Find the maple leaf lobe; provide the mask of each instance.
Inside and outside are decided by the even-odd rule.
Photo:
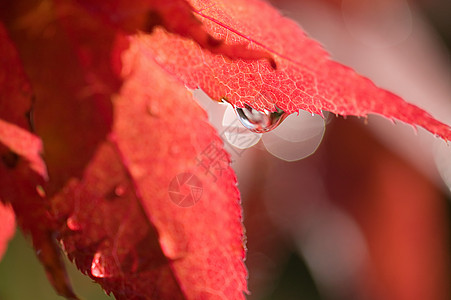
[[[219,154],[224,155],[224,159],[229,162],[228,157],[222,148],[222,143],[214,130],[207,122],[207,116],[194,101],[183,85],[169,76],[153,59],[141,54],[145,49],[141,35],[131,38],[131,47],[123,56],[125,67],[134,71],[124,74],[126,80],[116,105],[118,113],[114,129],[115,139],[122,156],[127,158],[128,169],[142,198],[141,203],[158,231],[161,247],[169,261],[174,274],[186,299],[199,299],[206,289],[226,294],[225,298],[234,299],[242,299],[242,291],[247,290],[244,278],[246,274],[242,260],[244,256],[239,198],[235,183],[236,179],[227,162],[222,172],[216,171],[211,175],[199,166],[198,160],[201,153],[211,145],[215,145]],[[174,178],[185,172],[194,173],[202,184],[203,189],[201,198],[188,208],[176,205],[171,198],[167,189]],[[149,117],[149,107],[158,112],[159,118]],[[225,276],[230,280],[226,287],[222,284]],[[204,235],[203,228],[208,228],[210,234]],[[147,165],[152,165],[152,171],[142,167]],[[220,273],[215,266],[222,265]],[[168,153],[171,159],[167,161]],[[163,116],[170,116],[169,120]],[[153,70],[151,74],[147,70]]]

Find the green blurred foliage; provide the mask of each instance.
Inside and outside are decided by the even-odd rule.
[[[29,299],[38,300],[61,300],[66,298],[57,295],[47,279],[44,269],[39,262],[29,241],[23,235],[20,231],[17,231],[14,237],[10,242],[6,253],[0,263],[0,300],[25,300]],[[84,275],[77,270],[76,267],[65,258],[68,271],[74,290],[80,299],[91,300],[115,299],[105,294],[99,285],[95,284],[89,277]]]

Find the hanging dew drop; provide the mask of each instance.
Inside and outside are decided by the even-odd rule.
[[[258,133],[262,133],[270,131],[276,128],[288,115],[287,113],[277,107],[275,112],[270,112],[266,110],[262,112],[254,109],[248,105],[243,108],[236,108],[235,106],[235,111],[242,125],[251,131]]]

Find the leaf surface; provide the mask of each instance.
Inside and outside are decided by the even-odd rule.
[[[115,145],[110,142],[105,142],[99,147],[81,180],[72,180],[53,201],[53,209],[57,218],[66,221],[58,230],[65,249],[70,259],[74,261],[79,269],[102,285],[106,292],[112,292],[117,299],[183,299],[182,295],[172,273],[167,259],[164,255],[158,242],[158,234],[144,213],[137,196],[132,181],[124,167]]]
[[[224,1],[220,0],[191,0],[195,15],[199,17],[207,31],[217,39],[223,39],[228,44],[247,44],[249,49],[269,52],[277,65],[276,71],[265,60],[255,61],[231,60],[202,49],[195,43],[168,33],[163,30],[157,30],[147,39],[149,52],[168,71],[178,77],[191,88],[201,88],[215,100],[225,99],[236,107],[243,107],[247,104],[256,109],[275,111],[275,106],[289,113],[296,112],[300,109],[319,114],[326,111],[342,115],[366,116],[370,114],[378,114],[391,119],[397,119],[415,126],[419,125],[446,140],[451,139],[451,131],[449,126],[436,120],[423,110],[406,102],[394,94],[375,86],[370,80],[355,73],[352,69],[330,60],[328,55],[318,43],[307,37],[296,23],[284,17],[268,4],[258,0],[245,1],[241,0]]]
[[[110,49],[113,42],[114,32],[105,27],[101,36],[95,40],[91,35],[83,34],[94,28],[100,30],[98,23],[86,16],[80,16],[78,29],[70,31],[68,23],[76,19],[78,11],[74,6],[55,5],[52,1],[35,1],[19,2],[13,1],[5,3],[0,11],[0,15],[4,21],[10,35],[18,50],[23,67],[33,89],[34,103],[33,109],[36,134],[43,139],[45,160],[51,179],[46,187],[46,192],[49,197],[59,190],[73,176],[80,176],[98,144],[106,135],[111,125],[112,119],[111,105],[109,95],[120,87],[112,69]]]
[[[68,281],[58,247],[54,238],[54,223],[48,213],[48,203],[45,198],[44,187],[48,178],[46,166],[41,156],[43,146],[40,138],[28,130],[33,130],[32,113],[33,103],[29,81],[24,71],[17,52],[1,23],[0,24],[0,40],[1,44],[0,51],[0,82],[4,82],[4,88],[0,94],[0,155],[1,159],[0,170],[0,200],[11,205],[19,223],[24,232],[31,235],[35,249],[39,258],[45,267],[50,281],[58,292],[70,299],[76,299]],[[14,218],[5,218],[5,229],[2,228],[2,235],[8,232],[8,227],[14,226]],[[4,215],[8,210],[3,210]],[[11,80],[7,76],[12,76]]]
[[[243,293],[246,289],[246,271],[243,263],[244,253],[241,211],[235,176],[229,165],[229,156],[222,148],[222,143],[214,130],[207,122],[207,116],[193,100],[184,87],[172,79],[152,61],[140,55],[142,46],[138,40],[132,40],[131,48],[123,55],[124,84],[120,94],[114,101],[115,119],[113,130],[108,139],[98,150],[81,181],[72,181],[55,203],[55,209],[62,217],[66,216],[67,224],[61,230],[65,249],[81,270],[89,275],[119,299],[139,299],[143,298],[162,299],[243,299]],[[182,178],[182,174],[189,174],[198,180],[193,185],[173,184]],[[213,162],[202,155],[203,151],[214,151]],[[182,202],[184,195],[190,195],[187,202]]]
[[[2,88],[0,95],[0,118],[8,122],[16,125],[28,130],[32,129],[31,119],[32,99],[32,91],[24,71],[22,67],[18,67],[19,61],[18,53],[9,37],[3,24],[0,23],[0,39],[1,43],[0,48],[0,67],[0,85]]]
[[[222,142],[207,121],[205,113],[195,104],[183,85],[175,81],[149,59],[136,63],[140,55],[135,48],[122,63],[120,57],[127,45],[108,21],[103,23],[86,13],[83,8],[65,1],[35,1],[20,5],[13,2],[5,4],[8,14],[0,14],[17,46],[35,95],[36,131],[43,139],[50,180],[44,190],[33,188],[38,198],[32,201],[38,206],[29,211],[20,210],[21,218],[41,224],[32,235],[47,242],[38,245],[48,246],[45,264],[52,258],[59,262],[55,248],[50,247],[55,235],[60,238],[67,252],[81,270],[89,275],[119,299],[141,298],[170,299],[225,298],[241,299],[246,288],[246,271],[243,263],[244,251],[241,212],[235,176],[229,166],[229,158],[222,148]],[[55,268],[50,274],[58,291],[67,297],[76,297],[66,288],[64,275]],[[197,175],[182,190],[169,193],[169,188],[177,188],[177,180],[184,180],[181,174],[190,173]],[[210,157],[204,158],[199,155],[207,149],[214,152],[215,164],[210,166]],[[25,210],[31,203],[23,201],[19,202]],[[118,74],[124,67],[127,71],[119,79]],[[124,84],[118,97],[117,93],[123,80]],[[114,108],[115,126],[111,128]],[[187,188],[190,196],[183,201]],[[189,185],[194,181],[203,187]]]
[[[101,23],[88,15],[80,7],[64,2],[37,1],[23,6],[10,3],[5,6],[16,14],[2,15],[19,51],[36,96],[36,130],[43,138],[50,179],[44,191],[32,186],[38,200],[32,200],[38,206],[30,212],[19,210],[22,219],[41,224],[31,236],[47,241],[37,246],[48,246],[54,235],[61,239],[67,252],[81,270],[89,275],[118,298],[195,299],[206,297],[242,298],[246,287],[246,271],[243,264],[244,252],[240,205],[235,176],[229,166],[229,158],[222,148],[222,143],[212,127],[208,125],[205,113],[195,104],[183,85],[173,80],[155,64],[148,60],[136,64],[140,54],[134,51],[124,65],[118,60],[127,43],[116,39],[116,31],[106,23]],[[202,199],[191,207],[179,201],[181,190],[171,200],[168,189],[182,172],[196,172],[197,183],[202,185]],[[220,161],[218,165],[222,169],[202,170],[198,165],[197,156],[211,144]],[[63,273],[50,271],[51,277],[60,283],[65,282]],[[76,297],[61,285],[56,284],[57,290],[68,297]],[[115,127],[108,137],[113,106],[115,114]],[[114,96],[123,79],[126,83],[119,96]],[[48,247],[46,253],[54,253],[53,260],[59,261],[53,247]],[[128,70],[122,78],[116,78],[122,68]],[[31,205],[26,201],[18,202],[24,208]],[[41,33],[43,29],[51,33],[48,37]],[[199,192],[198,186],[191,194]],[[146,160],[142,164],[136,160]]]
[[[135,39],[124,61],[125,66],[132,66],[129,80],[121,93],[122,101],[118,102],[118,108],[124,112],[117,116],[116,131],[119,149],[129,162],[129,169],[144,200],[143,205],[147,214],[160,233],[160,242],[167,257],[172,260],[172,269],[188,299],[210,298],[241,299],[246,288],[245,278],[246,272],[243,261],[245,255],[239,198],[235,175],[229,165],[231,157],[222,149],[222,142],[213,127],[209,125],[204,111],[188,97],[185,88],[158,68],[154,61],[140,54],[144,48],[139,39]],[[178,192],[173,185],[175,179],[179,180],[182,173],[188,173],[199,180],[198,184],[188,183],[193,185],[190,193],[203,193],[193,195],[195,201],[197,196],[199,201],[192,206],[178,201],[179,197],[170,197]],[[152,117],[136,118],[132,117],[139,113],[150,113]],[[148,75],[149,68],[153,70],[152,76]],[[146,85],[151,91],[143,89]],[[131,98],[134,105],[130,105]]]
[[[40,156],[42,149],[42,144],[39,138],[30,133],[32,126],[31,122],[32,96],[30,85],[23,69],[16,50],[5,29],[2,23],[0,23],[0,85],[2,88],[0,95],[0,143],[9,150],[9,154],[5,152],[2,156],[2,161],[5,166],[12,169],[16,166],[20,157],[22,157],[30,163],[30,168],[43,177],[47,177],[46,168]]]

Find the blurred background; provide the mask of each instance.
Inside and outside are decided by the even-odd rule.
[[[235,159],[243,198],[249,249],[247,263],[250,273],[249,282],[251,293],[250,299],[451,299],[450,228],[451,148],[420,128],[416,131],[404,124],[393,124],[384,118],[371,116],[367,119],[339,118],[328,116],[322,141],[314,154],[296,162],[288,162],[274,157],[264,140]],[[359,73],[370,78],[379,86],[402,96],[405,100],[425,109],[441,121],[451,125],[451,64],[449,47],[451,40],[451,1],[362,0],[272,0],[284,15],[296,20],[310,36],[318,40],[330,53],[333,59],[352,67]],[[308,134],[305,139],[316,145],[321,138],[313,139]],[[280,150],[274,155],[284,158],[289,157]]]
[[[250,300],[290,299],[355,300],[450,299],[451,267],[450,227],[451,205],[451,148],[420,128],[416,133],[410,126],[394,124],[382,118],[371,116],[367,119],[327,117],[326,120],[303,114],[298,118],[289,118],[270,134],[253,136],[235,124],[234,114],[226,113],[227,105],[212,102],[196,90],[194,95],[209,113],[210,118],[224,138],[226,147],[232,155],[242,197],[247,237]],[[451,2],[447,0],[271,0],[272,4],[280,9],[283,14],[297,21],[311,37],[321,42],[334,59],[352,67],[359,73],[370,78],[378,85],[425,109],[441,121],[451,125],[451,62],[450,57],[451,37]],[[45,299],[63,299],[54,293],[28,242],[17,232],[0,264],[0,300]],[[82,299],[109,299],[88,277],[80,274],[68,263],[74,287]],[[233,127],[242,132],[241,139],[225,134]]]

